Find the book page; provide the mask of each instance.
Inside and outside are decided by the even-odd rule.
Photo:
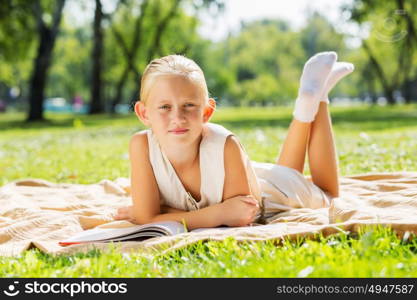
[[[166,222],[153,223],[122,228],[96,228],[84,231],[69,238],[60,242],[64,244],[67,243],[94,242],[92,241],[109,241],[115,239],[121,240],[129,238],[130,235],[141,232],[146,231],[148,236],[154,236],[173,235],[182,233],[186,231],[185,227],[179,222],[168,221]]]

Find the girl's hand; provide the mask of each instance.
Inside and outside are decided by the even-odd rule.
[[[118,209],[116,214],[113,216],[114,220],[126,220],[130,222],[134,223],[133,212],[133,207],[132,205],[130,206],[122,207]]]
[[[257,200],[250,195],[246,196],[238,196],[231,198],[227,199],[220,204],[221,208],[221,213],[223,220],[223,224],[228,226],[235,227],[246,226],[253,222],[256,216],[259,211],[259,205]]]

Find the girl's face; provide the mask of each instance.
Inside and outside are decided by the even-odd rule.
[[[147,98],[146,105],[139,101],[135,106],[135,111],[138,116],[145,125],[150,126],[160,142],[165,145],[173,145],[176,143],[191,144],[200,138],[203,128],[203,124],[209,120],[214,111],[215,103],[214,99],[209,99],[210,106],[208,105],[201,87],[197,84],[184,76],[178,75],[164,75],[156,78],[151,87]]]

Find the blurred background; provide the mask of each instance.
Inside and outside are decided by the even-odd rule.
[[[132,102],[138,99],[140,77],[146,65],[153,58],[175,53],[185,55],[195,60],[205,72],[210,94],[218,101],[219,106],[264,106],[291,105],[297,93],[299,78],[305,61],[316,52],[332,50],[338,52],[339,60],[355,63],[356,71],[337,86],[332,95],[332,105],[349,106],[361,103],[372,105],[390,105],[417,102],[417,0],[399,0],[385,1],[363,0],[272,1],[262,0],[73,0],[0,0],[0,118],[7,112],[22,112],[27,121],[44,120],[46,112],[82,114],[130,114]]]

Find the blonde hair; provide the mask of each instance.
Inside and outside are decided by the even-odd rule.
[[[202,70],[193,60],[181,55],[169,55],[152,60],[146,67],[141,79],[140,96],[139,100],[146,104],[147,99],[152,84],[158,76],[169,75],[179,75],[184,76],[196,83],[203,90],[205,101],[208,102],[209,95],[205,78]]]

